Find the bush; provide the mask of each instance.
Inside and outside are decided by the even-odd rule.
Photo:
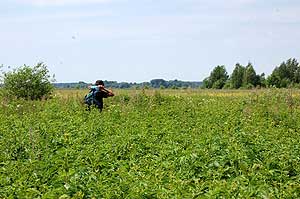
[[[51,84],[49,72],[46,65],[42,63],[38,63],[36,66],[32,67],[24,65],[24,66],[9,72],[4,73],[3,81],[3,85],[6,92],[9,96],[14,96],[18,98],[30,99],[33,100],[45,98],[49,97],[53,90],[53,85]]]

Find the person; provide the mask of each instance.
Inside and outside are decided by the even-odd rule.
[[[101,112],[103,108],[103,98],[113,97],[114,95],[114,93],[112,91],[105,88],[104,83],[102,80],[97,80],[95,83],[95,85],[89,86],[90,91],[93,95],[92,103],[88,103],[88,110],[90,110],[90,107],[93,103],[100,111]]]

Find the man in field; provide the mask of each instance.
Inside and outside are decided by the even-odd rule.
[[[90,102],[86,102],[86,103],[88,106],[88,110],[90,110],[90,107],[93,103],[101,112],[103,108],[103,98],[113,97],[114,95],[114,93],[112,91],[105,88],[104,83],[102,80],[97,80],[93,86],[89,86],[90,92],[92,99]]]

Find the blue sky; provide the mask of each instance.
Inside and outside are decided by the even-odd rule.
[[[41,61],[47,64],[51,73],[55,74],[57,82],[76,82],[80,81],[93,82],[98,79],[134,82],[148,81],[155,78],[201,81],[208,76],[213,68],[218,65],[225,65],[229,74],[237,62],[246,65],[249,61],[253,63],[257,73],[263,73],[270,74],[276,65],[292,57],[300,60],[300,0],[271,0],[267,1],[257,0],[111,0],[0,0],[0,7],[0,65],[16,67],[23,65],[33,65]]]

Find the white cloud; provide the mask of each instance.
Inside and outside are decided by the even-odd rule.
[[[35,6],[56,6],[73,5],[87,4],[100,3],[106,3],[112,1],[110,0],[15,0],[18,2],[25,4],[31,4]]]

